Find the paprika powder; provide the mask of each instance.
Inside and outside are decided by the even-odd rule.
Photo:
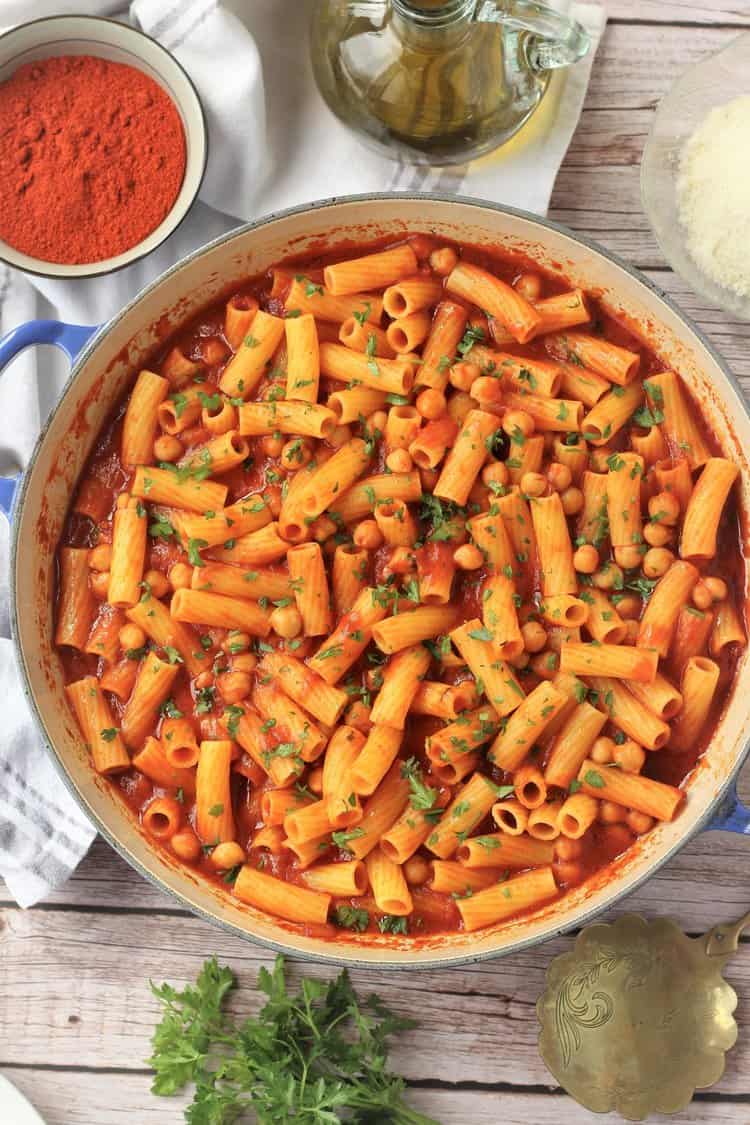
[[[171,98],[152,78],[131,66],[91,56],[61,56],[27,63],[0,85],[0,237],[18,250],[39,259],[57,263],[87,264],[118,255],[138,244],[164,220],[179,193],[186,165],[186,144],[180,115]]]

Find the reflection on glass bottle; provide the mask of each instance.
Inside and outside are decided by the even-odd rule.
[[[334,113],[373,146],[407,160],[438,164],[462,162],[495,148],[516,133],[543,98],[553,68],[570,64],[585,54],[589,44],[584,29],[532,0],[318,0],[313,13],[312,40],[313,69],[323,96]]]

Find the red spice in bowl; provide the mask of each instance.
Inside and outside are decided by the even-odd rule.
[[[181,117],[171,98],[154,80],[134,67],[90,56],[63,56],[31,62],[19,68],[0,88],[0,238],[23,253],[45,261],[69,264],[85,264],[120,255],[146,238],[168,215],[180,190],[186,165],[186,146]]]

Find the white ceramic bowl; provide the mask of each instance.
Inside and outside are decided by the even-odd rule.
[[[245,226],[192,253],[151,284],[83,346],[59,402],[39,441],[16,498],[11,569],[12,627],[27,700],[64,779],[101,832],[134,867],[195,912],[228,929],[277,950],[323,960],[405,968],[443,966],[516,951],[572,927],[583,925],[646,879],[697,831],[718,815],[713,825],[750,834],[750,811],[737,805],[732,782],[750,746],[750,655],[746,649],[739,660],[737,684],[720,719],[710,747],[689,781],[687,803],[674,822],[661,824],[634,844],[610,870],[598,872],[575,890],[527,915],[474,933],[461,932],[414,939],[346,931],[330,942],[250,907],[154,847],[107,779],[97,776],[64,693],[62,671],[54,643],[55,553],[75,485],[100,431],[141,367],[174,330],[243,281],[288,256],[385,237],[395,240],[417,230],[479,246],[519,249],[543,268],[599,295],[606,306],[646,337],[666,367],[677,369],[693,393],[724,451],[741,469],[739,492],[745,550],[750,506],[750,414],[735,380],[711,345],[671,302],[644,278],[595,244],[547,220],[477,200],[406,194],[357,196],[295,208]],[[57,343],[74,354],[93,330],[64,328],[48,321],[23,326],[0,342],[0,368],[21,348],[35,342]]]
[[[718,284],[702,270],[688,250],[686,231],[679,219],[677,189],[680,155],[684,144],[712,109],[743,95],[750,95],[750,32],[736,38],[724,49],[687,69],[677,80],[659,105],[645,148],[641,166],[641,190],[643,207],[663,253],[672,268],[686,280],[692,288],[726,311],[738,317],[750,320],[750,299]]]
[[[194,85],[185,70],[167,50],[146,34],[116,21],[98,17],[60,16],[40,19],[18,26],[0,37],[0,82],[7,80],[20,66],[36,60],[66,55],[89,55],[132,66],[147,75],[160,85],[171,98],[181,117],[186,143],[186,166],[181,188],[170,210],[162,222],[144,239],[122,254],[91,263],[68,265],[39,259],[21,252],[0,238],[0,260],[25,272],[50,277],[70,279],[103,275],[127,266],[154,250],[174,231],[187,214],[198,193],[205,170],[208,148],[206,124],[201,103]]]

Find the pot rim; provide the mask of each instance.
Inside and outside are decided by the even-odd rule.
[[[690,330],[713,359],[735,391],[746,416],[750,421],[750,408],[732,371],[706,335],[663,290],[630,264],[589,237],[575,233],[565,225],[533,213],[483,199],[442,193],[402,192],[383,192],[335,196],[268,213],[236,228],[191,251],[138,292],[116,315],[102,325],[78,354],[58,400],[42,428],[23,476],[14,508],[10,563],[10,624],[15,653],[22,676],[22,688],[45,748],[64,784],[104,839],[127,863],[159,890],[170,895],[192,914],[262,948],[300,960],[361,969],[384,968],[392,970],[435,970],[477,963],[517,953],[584,926],[637,890],[710,822],[726,800],[729,791],[750,752],[750,738],[694,826],[684,829],[682,836],[626,887],[618,888],[615,880],[605,902],[585,908],[574,919],[562,920],[546,934],[518,938],[503,948],[473,953],[447,954],[413,963],[389,960],[386,950],[376,961],[357,957],[355,948],[348,956],[338,956],[333,941],[330,952],[310,953],[298,950],[283,942],[249,933],[246,929],[191,902],[184,892],[168,886],[156,871],[144,866],[95,813],[70,776],[59,753],[47,735],[45,722],[35,701],[25,654],[20,642],[16,596],[16,562],[24,504],[30,479],[50,425],[82,368],[109,331],[169,277],[210,250],[275,222],[292,216],[355,203],[423,200],[441,203],[453,203],[510,215],[561,234],[615,264],[667,306]]]

